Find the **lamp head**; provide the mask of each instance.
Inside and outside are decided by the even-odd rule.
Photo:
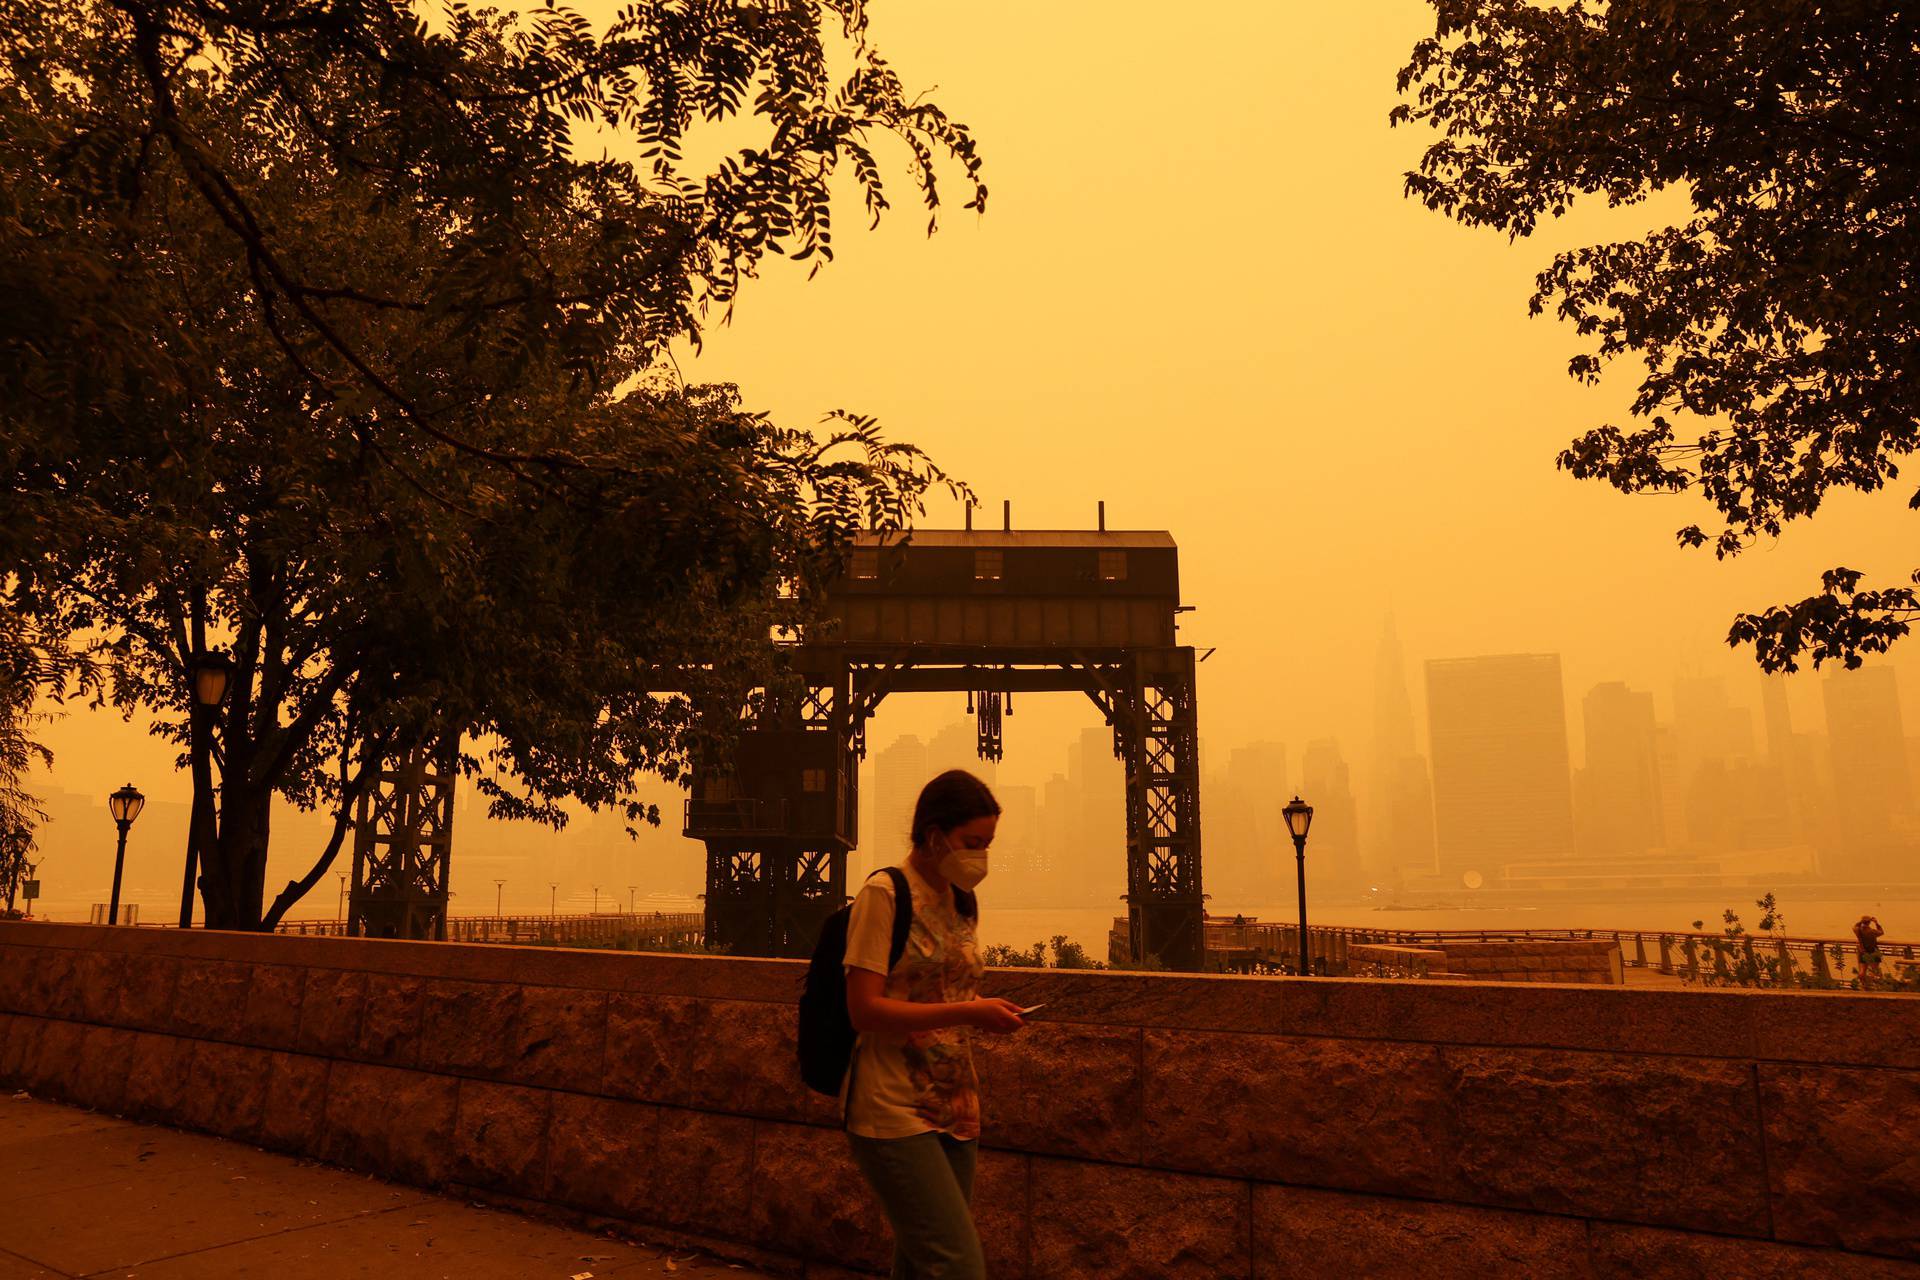
[[[130,825],[138,816],[144,806],[145,797],[133,784],[129,783],[109,795],[109,811],[115,822],[122,825]]]
[[[1306,804],[1297,796],[1282,809],[1290,834],[1296,843],[1304,841],[1308,835],[1314,811],[1311,805]]]
[[[210,708],[219,706],[224,699],[230,679],[233,664],[229,655],[222,650],[199,653],[193,660],[192,674],[195,698],[200,706]]]

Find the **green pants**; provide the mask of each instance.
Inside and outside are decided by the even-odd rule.
[[[931,1132],[899,1139],[875,1139],[849,1134],[854,1159],[880,1201],[894,1233],[895,1247],[891,1276],[895,1280],[985,1280],[985,1263],[969,1207],[978,1144]]]

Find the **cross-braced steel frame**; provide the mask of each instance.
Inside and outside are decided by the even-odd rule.
[[[441,940],[445,938],[455,779],[457,772],[457,737],[412,749],[383,766],[376,785],[358,799],[354,829],[354,858],[347,927],[352,936]]]
[[[789,956],[808,955],[824,921],[846,899],[846,846],[822,830],[807,831],[790,802],[743,796],[733,807],[738,819],[730,819],[723,806],[704,815],[707,854],[706,945],[735,954]],[[826,733],[850,762],[852,748],[846,682],[843,672],[837,680],[822,682],[816,673],[797,692],[782,696],[768,690],[755,691],[740,708],[738,730],[743,738],[756,733]]]

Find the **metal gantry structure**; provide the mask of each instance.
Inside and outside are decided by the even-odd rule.
[[[801,956],[809,953],[821,921],[846,899],[846,861],[857,831],[857,769],[870,719],[890,693],[946,692],[966,694],[975,713],[980,756],[1001,758],[1004,714],[1017,693],[1077,692],[1091,699],[1113,731],[1114,750],[1124,767],[1128,912],[1133,956],[1185,971],[1204,967],[1195,651],[1176,642],[1179,603],[1177,547],[1166,532],[963,530],[863,536],[853,549],[847,574],[829,589],[826,625],[794,648],[791,656],[803,693],[781,697],[759,690],[742,710],[735,755],[697,771],[683,830],[708,848],[707,942],[737,954]]]
[[[682,831],[706,846],[706,944],[739,955],[806,956],[825,918],[847,900],[847,862],[858,828],[858,761],[865,756],[867,725],[890,693],[964,693],[976,717],[978,753],[987,760],[1002,758],[1005,718],[1017,694],[1064,691],[1089,697],[1110,727],[1124,776],[1126,893],[1132,956],[1178,970],[1200,970],[1205,958],[1195,650],[1177,642],[1179,603],[1178,548],[1166,532],[1110,532],[930,530],[858,538],[844,576],[829,587],[825,622],[790,649],[791,684],[746,691],[735,705],[708,711],[737,718],[729,754],[697,766]],[[368,937],[444,938],[455,753],[452,742],[398,760],[359,806],[349,931]]]
[[[347,933],[356,937],[445,940],[446,935],[455,779],[457,775],[457,736],[412,749],[384,764],[376,785],[360,797],[355,814],[353,872],[348,902]]]

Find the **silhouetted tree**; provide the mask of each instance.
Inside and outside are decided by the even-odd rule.
[[[214,643],[231,646],[235,672],[213,736],[221,808],[199,881],[210,926],[267,928],[325,873],[384,754],[461,731],[492,745],[463,765],[498,814],[561,823],[565,799],[657,819],[634,798],[642,775],[679,776],[700,732],[688,696],[662,696],[663,672],[717,698],[779,677],[776,638],[804,622],[857,527],[900,528],[942,473],[856,416],[819,439],[742,411],[731,388],[683,386],[656,359],[769,252],[828,253],[828,176],[848,159],[875,215],[884,204],[869,132],[904,138],[913,175],[932,206],[936,148],[975,170],[969,139],[928,104],[911,103],[865,42],[859,6],[639,6],[601,37],[560,9],[514,20],[455,5],[430,29],[403,3],[47,4],[0,0],[0,393],[7,521],[0,525],[0,609],[31,624],[45,661],[185,744],[192,656]],[[333,835],[308,872],[266,904],[264,879],[274,796],[333,813]],[[689,122],[748,111],[771,135],[695,182],[674,167]],[[652,169],[577,156],[574,124],[629,130],[656,153]],[[828,84],[825,41],[836,31],[852,40],[851,80]]]
[[[1532,311],[1552,308],[1594,344],[1570,362],[1573,376],[1592,383],[1611,359],[1632,353],[1645,363],[1632,411],[1645,425],[1591,429],[1559,456],[1562,468],[1628,492],[1698,490],[1718,508],[1722,529],[1682,528],[1679,541],[1727,557],[1816,509],[1835,486],[1874,491],[1895,480],[1920,427],[1920,147],[1920,12],[1875,0],[1785,0],[1733,5],[1707,0],[1626,0],[1541,4],[1531,0],[1434,0],[1439,22],[1400,74],[1395,123],[1423,122],[1441,133],[1406,179],[1407,194],[1467,225],[1494,227],[1520,238],[1585,195],[1626,206],[1673,187],[1691,199],[1692,216],[1643,238],[1562,252],[1538,277]],[[1843,567],[1826,572],[1819,595],[1735,618],[1728,642],[1753,644],[1763,669],[1793,671],[1802,656],[1854,665],[1906,633],[1920,606],[1910,585],[1862,589],[1862,573]]]

